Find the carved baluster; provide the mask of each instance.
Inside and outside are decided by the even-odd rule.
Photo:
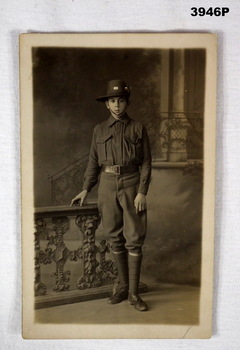
[[[64,266],[67,260],[71,253],[66,246],[63,238],[64,234],[68,231],[69,227],[69,219],[64,216],[62,217],[55,217],[52,219],[53,227],[55,234],[53,238],[53,242],[56,247],[52,254],[52,259],[56,264],[56,272],[51,275],[56,277],[56,281],[55,285],[53,289],[55,291],[61,291],[69,289],[70,285],[67,283],[70,279],[68,276],[70,275],[70,271],[68,270],[64,272]]]
[[[106,240],[102,240],[100,244],[97,248],[97,250],[100,256],[100,264],[97,270],[97,272],[99,275],[101,279],[101,285],[106,284],[108,284],[112,282],[116,279],[117,275],[117,271],[116,264],[111,260],[107,260],[106,258],[106,254],[110,252],[110,244],[105,242],[107,241]]]
[[[34,244],[35,252],[35,258],[34,256],[35,264],[35,278],[34,282],[35,290],[35,295],[37,296],[46,294],[47,289],[45,284],[41,282],[41,276],[40,263],[41,259],[40,242],[39,236],[46,228],[46,223],[44,219],[39,218],[35,220]]]
[[[96,271],[99,264],[96,258],[97,248],[95,244],[95,232],[98,227],[100,223],[100,215],[78,215],[76,218],[76,224],[82,233],[83,235],[83,275],[78,281],[76,286],[80,289],[84,289],[93,287],[97,287],[101,285],[101,280],[99,276]]]

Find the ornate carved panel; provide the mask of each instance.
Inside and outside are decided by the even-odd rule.
[[[112,261],[106,260],[105,256],[110,248],[108,243],[107,245],[105,240],[102,241],[98,247],[95,244],[95,232],[101,220],[100,215],[79,215],[76,219],[76,224],[79,228],[83,235],[83,259],[84,265],[83,272],[83,276],[78,280],[77,285],[79,289],[83,289],[95,287],[98,287],[109,282],[114,280],[116,276],[116,269]],[[100,263],[96,258],[97,253],[101,254],[100,255]]]
[[[39,237],[42,232],[46,229],[46,223],[44,219],[38,218],[35,222],[34,243],[35,251],[35,255],[34,259],[35,263],[35,278],[34,283],[35,291],[35,295],[42,295],[46,294],[46,289],[47,291],[46,285],[41,282],[41,276],[40,263],[44,261],[43,259],[43,255],[44,255],[42,251],[40,251],[40,241],[39,243],[40,238]]]
[[[77,282],[77,289],[85,289],[110,284],[116,279],[117,274],[117,270],[113,261],[108,258],[110,251],[110,245],[104,239],[96,246],[95,235],[96,231],[100,223],[101,219],[96,206],[80,208],[67,208],[55,207],[43,208],[37,211],[35,218],[35,292],[37,296],[46,294],[47,288],[41,279],[41,265],[51,264],[55,264],[55,271],[48,274],[55,278],[55,283],[52,289],[56,292],[67,291],[70,287],[70,282],[71,270],[63,270],[67,261],[74,261],[83,260],[83,273]],[[76,224],[83,236],[83,240],[76,249],[70,250],[67,243],[64,238],[66,233],[70,230],[70,222],[69,217],[75,217]],[[46,281],[49,279],[44,274]],[[49,287],[49,282],[44,281]]]

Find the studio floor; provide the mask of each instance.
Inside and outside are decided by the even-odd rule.
[[[145,324],[186,325],[197,325],[199,322],[199,304],[200,288],[186,285],[162,284],[154,285],[148,284],[149,291],[141,295],[144,300],[148,303],[149,310],[145,312],[136,311],[133,306],[129,305],[128,300],[116,305],[108,305],[107,298],[70,304],[40,309],[35,311],[35,319],[36,323],[73,324]]]

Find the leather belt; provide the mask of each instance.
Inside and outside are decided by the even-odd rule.
[[[117,175],[118,175],[135,172],[139,172],[139,166],[137,165],[122,166],[118,165],[109,166],[107,165],[103,165],[102,167],[102,171],[107,173],[111,173]]]

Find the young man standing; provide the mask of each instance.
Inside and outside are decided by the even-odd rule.
[[[117,304],[126,299],[139,311],[147,311],[147,305],[138,294],[138,290],[142,257],[142,248],[146,233],[146,195],[148,190],[151,174],[151,156],[147,132],[142,124],[131,119],[126,112],[129,103],[130,89],[126,82],[121,80],[113,80],[108,83],[106,96],[97,97],[97,100],[105,103],[110,112],[109,118],[94,129],[88,165],[84,177],[83,190],[72,201],[71,205],[77,202],[83,205],[88,193],[97,182],[101,172],[98,194],[98,205],[105,233],[110,236],[113,256],[117,267],[119,280],[119,287],[117,291],[109,300],[109,304]]]

